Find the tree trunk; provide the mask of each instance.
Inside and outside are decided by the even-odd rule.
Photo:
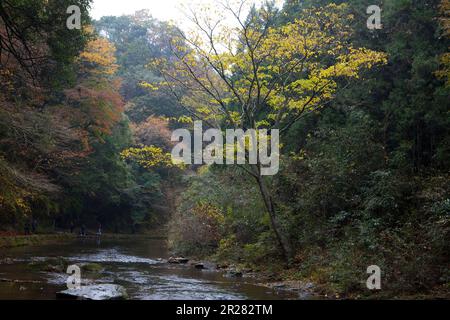
[[[287,264],[290,264],[292,260],[292,252],[290,243],[288,239],[284,236],[283,231],[278,222],[276,215],[276,211],[273,199],[267,187],[263,177],[259,174],[256,178],[265,206],[269,214],[272,227],[274,231],[276,238],[281,249],[285,260]]]

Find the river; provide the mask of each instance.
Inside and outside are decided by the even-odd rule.
[[[258,300],[294,299],[299,297],[296,293],[281,293],[262,286],[258,286],[255,280],[251,278],[232,278],[226,277],[221,272],[209,270],[199,270],[187,265],[172,265],[164,262],[168,257],[167,242],[163,240],[145,239],[140,238],[131,240],[104,240],[100,242],[93,239],[78,240],[56,244],[23,247],[0,250],[0,299],[30,299],[49,300],[56,299],[56,292],[66,289],[67,274],[44,271],[29,266],[38,261],[44,261],[57,257],[63,257],[71,264],[98,263],[104,269],[94,277],[89,279],[81,278],[88,283],[112,283],[119,284],[126,288],[130,299],[143,300],[233,300],[241,299]]]

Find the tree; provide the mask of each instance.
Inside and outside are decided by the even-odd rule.
[[[155,117],[153,116],[148,118],[145,122],[140,123],[133,126],[134,135],[137,143],[147,145],[154,145],[161,148],[169,152],[175,144],[171,140],[172,133],[169,127],[169,122],[166,118]]]
[[[188,35],[180,32],[178,39],[172,39],[169,44],[174,58],[168,59],[155,59],[151,65],[160,72],[164,80],[161,85],[176,97],[180,105],[194,118],[202,120],[212,127],[222,129],[227,126],[245,129],[279,129],[282,134],[307,114],[318,111],[333,99],[342,83],[342,79],[353,79],[361,77],[362,69],[369,69],[378,64],[386,62],[386,54],[362,48],[355,48],[349,42],[352,32],[348,25],[352,18],[345,5],[329,5],[321,9],[305,9],[294,22],[278,27],[273,25],[279,13],[269,3],[258,9],[250,10],[250,14],[244,19],[245,1],[241,1],[236,8],[226,3],[221,4],[223,12],[227,12],[235,19],[236,27],[230,27],[223,24],[221,20],[212,20],[213,14],[199,14],[192,12],[191,20],[195,26],[195,31]],[[258,158],[258,164],[241,167],[256,181],[272,223],[272,227],[285,258],[289,261],[292,255],[289,243],[277,218],[277,208],[270,185],[271,179],[261,175],[262,165]]]
[[[450,37],[450,0],[442,0],[439,8],[441,13],[440,19],[442,30],[442,35],[445,39]],[[436,72],[437,76],[442,79],[446,79],[446,86],[450,88],[450,53],[448,52],[441,56],[442,69]]]
[[[8,215],[8,221],[2,220],[2,228],[14,225],[17,229],[30,215],[48,217],[57,210],[56,199],[62,188],[55,180],[55,171],[59,167],[87,155],[81,147],[82,132],[72,126],[72,122],[63,116],[62,108],[55,108],[55,104],[60,103],[61,91],[58,86],[69,87],[72,83],[74,66],[73,62],[83,48],[88,38],[87,34],[82,30],[69,31],[65,26],[66,8],[71,4],[79,5],[82,10],[82,21],[86,23],[89,19],[87,12],[89,1],[47,1],[8,0],[0,2],[0,89],[2,93],[0,97],[0,185],[0,210],[3,217]]]
[[[157,209],[151,206],[163,203],[159,175],[125,163],[119,153],[133,144],[130,124],[124,113],[124,102],[120,94],[121,82],[117,76],[118,68],[116,49],[107,39],[96,34],[90,26],[87,9],[90,1],[46,0],[8,0],[0,2],[0,120],[0,227],[21,230],[21,225],[32,217],[44,222],[56,219],[59,226],[82,222],[95,224],[98,219],[107,227],[122,224],[149,223],[157,218]],[[66,28],[66,10],[69,5],[78,5],[82,12],[82,30]],[[165,122],[160,122],[160,128],[165,131],[160,140],[166,142],[168,129]],[[152,125],[144,123],[140,128],[144,135]],[[144,41],[134,53],[146,52],[143,48],[148,43]],[[145,31],[140,40],[145,38]]]
[[[118,17],[109,16],[102,18],[94,23],[96,30],[116,47],[117,64],[119,65],[118,74],[123,80],[120,92],[127,102],[126,113],[134,123],[145,122],[148,117],[154,115],[172,117],[181,115],[183,111],[178,108],[172,97],[156,91],[149,92],[141,86],[141,82],[160,82],[159,74],[145,67],[151,59],[170,56],[170,52],[164,39],[170,37],[174,32],[174,28],[167,23],[158,21],[150,15],[148,10],[142,10],[130,15],[125,15]]]
[[[87,25],[90,19],[88,13],[91,0],[9,0],[3,0],[0,4],[0,56],[2,56],[1,64],[7,63],[10,58],[16,61],[20,66],[35,82],[44,82],[48,84],[66,86],[69,79],[73,72],[73,60],[83,48],[88,38],[84,30],[70,30],[66,27],[67,9],[70,5],[77,5],[82,12],[81,21],[83,25]]]
[[[86,131],[95,138],[100,140],[111,133],[113,127],[121,120],[124,104],[122,97],[118,92],[120,85],[120,80],[114,77],[117,69],[114,46],[107,40],[101,37],[97,37],[88,42],[85,50],[81,52],[76,62],[78,66],[77,79],[77,83],[75,87],[65,91],[69,107],[69,111],[74,122],[74,125]]]

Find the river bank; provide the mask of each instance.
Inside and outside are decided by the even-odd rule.
[[[0,236],[0,248],[10,248],[27,246],[47,244],[51,243],[76,239],[76,235],[71,234],[67,234],[44,234],[22,235],[12,235]]]
[[[296,275],[297,271],[295,267],[286,268],[282,268],[278,265],[266,264],[268,265],[259,265],[258,268],[253,269],[243,264],[229,264],[223,261],[208,257],[204,259],[197,257],[195,259],[181,258],[185,263],[193,268],[201,269],[218,272],[224,274],[224,276],[234,278],[252,278],[258,285],[269,289],[279,293],[295,293],[300,300],[315,300],[319,299],[332,300],[346,300],[344,299],[356,300],[448,300],[450,297],[447,285],[436,287],[426,291],[416,293],[404,292],[394,292],[385,289],[381,290],[359,290],[351,291],[346,294],[340,294],[333,290],[332,286],[323,281],[319,282],[315,282],[311,279],[299,278]],[[361,285],[365,285],[365,281]]]
[[[32,246],[56,243],[66,241],[72,241],[78,239],[80,236],[74,233],[49,233],[45,234],[20,235],[14,234],[0,234],[0,248],[10,248],[28,246]],[[166,237],[159,232],[148,234],[139,234],[135,235],[129,234],[122,234],[106,233],[101,235],[101,239],[110,240],[118,240],[141,239],[165,239]],[[98,237],[95,233],[87,234],[86,238],[91,238]]]
[[[250,279],[259,286],[264,287],[272,291],[279,293],[283,293],[294,294],[299,299],[317,299],[326,298],[328,299],[336,297],[324,295],[315,284],[309,281],[293,280],[283,279],[282,274],[266,270],[256,270],[240,265],[216,262],[212,259],[208,260],[197,259],[193,259],[182,257],[175,257],[171,256],[167,261],[169,264],[185,266],[187,268],[201,270],[205,272],[213,272],[218,273],[227,278],[244,279]]]

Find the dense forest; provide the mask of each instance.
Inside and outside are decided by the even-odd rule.
[[[281,279],[309,279],[321,291],[346,295],[371,294],[363,289],[368,265],[377,265],[383,270],[385,294],[448,294],[450,272],[448,268],[450,196],[449,23],[449,0],[392,0],[382,2],[382,29],[367,28],[367,0],[286,0],[281,9],[270,1],[243,13],[230,5],[206,15],[193,12],[191,19],[197,33],[184,32],[176,25],[154,19],[146,9],[132,15],[108,16],[95,21],[89,16],[90,0],[1,0],[0,11],[0,233],[21,234],[32,221],[38,221],[36,233],[65,232],[72,226],[94,228],[100,223],[106,231],[118,233],[148,233],[161,228],[167,231],[171,249],[178,255],[201,257],[270,273]],[[175,142],[170,138],[174,129],[192,129],[194,120],[202,120],[205,128],[280,129],[280,170],[275,176],[261,176],[262,165],[175,165],[169,158]],[[81,7],[83,28],[68,30],[66,8],[73,4]],[[235,28],[220,27],[220,13],[227,12],[238,22]]]

